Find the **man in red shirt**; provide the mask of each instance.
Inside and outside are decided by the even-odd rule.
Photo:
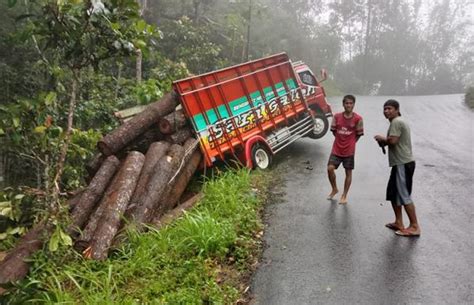
[[[356,99],[353,95],[346,95],[343,99],[344,112],[338,113],[334,115],[331,126],[331,130],[334,134],[335,138],[328,164],[328,175],[332,190],[328,197],[331,201],[338,192],[335,171],[342,162],[346,174],[344,186],[344,190],[339,202],[341,204],[347,204],[347,196],[352,180],[352,171],[354,168],[354,158],[356,143],[363,134],[363,121],[362,117],[353,111]]]

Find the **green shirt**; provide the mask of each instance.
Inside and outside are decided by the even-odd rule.
[[[405,164],[414,161],[412,150],[411,140],[410,129],[407,123],[400,117],[395,117],[391,122],[388,131],[387,136],[394,136],[399,137],[399,142],[394,145],[389,145],[389,155],[388,153],[389,165],[391,167],[397,165]]]

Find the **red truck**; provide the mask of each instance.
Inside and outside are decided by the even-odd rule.
[[[178,94],[185,113],[189,120],[200,142],[206,165],[211,166],[218,159],[224,160],[228,157],[235,157],[248,167],[266,169],[271,163],[272,155],[280,151],[291,143],[304,136],[317,139],[325,135],[329,128],[328,117],[332,116],[331,108],[325,97],[325,92],[308,66],[301,61],[292,62],[284,52],[275,55],[259,59],[208,73],[176,81],[172,85]],[[320,82],[327,77],[323,70]]]

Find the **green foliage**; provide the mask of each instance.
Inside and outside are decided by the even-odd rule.
[[[31,213],[28,212],[32,210],[32,203],[33,201],[31,197],[27,196],[20,189],[6,188],[0,192],[0,241],[6,239],[11,235],[21,235],[25,233],[28,225],[32,223]]]
[[[236,172],[227,172],[216,178],[206,182],[204,186],[204,197],[195,208],[170,225],[158,231],[151,228],[147,233],[132,231],[128,232],[128,243],[116,251],[107,261],[101,262],[86,260],[69,250],[59,248],[55,255],[45,251],[35,260],[33,273],[6,297],[11,302],[29,299],[37,303],[56,304],[62,302],[92,304],[197,304],[207,303],[231,304],[236,302],[241,293],[239,282],[254,261],[254,257],[258,244],[254,237],[263,227],[258,213],[264,200],[264,192],[253,188],[257,180],[259,190],[265,190],[268,186],[268,178],[256,173],[241,170]]]
[[[465,95],[465,102],[469,107],[474,108],[474,87],[469,87],[466,92]]]

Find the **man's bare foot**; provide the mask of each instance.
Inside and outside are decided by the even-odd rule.
[[[397,222],[392,222],[394,223],[389,223],[385,224],[385,228],[386,227],[390,229],[395,231],[404,230],[404,226],[396,223]]]
[[[339,201],[339,204],[347,204],[347,197],[344,195],[342,195]]]
[[[395,232],[395,234],[400,235],[398,236],[413,237],[417,237],[421,235],[421,231],[419,228],[407,227],[406,229],[402,229]]]
[[[338,189],[333,189],[329,195],[328,195],[327,199],[330,200],[334,199],[334,196],[338,193]]]

